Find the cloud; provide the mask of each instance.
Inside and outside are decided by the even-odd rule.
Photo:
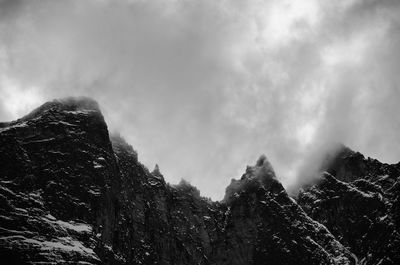
[[[96,0],[78,1],[12,1],[2,0],[0,6],[0,118],[4,120],[17,118],[33,106],[53,98],[75,95],[91,96],[99,101],[111,130],[120,131],[139,153],[139,159],[152,168],[156,162],[169,182],[176,183],[183,177],[199,188],[202,194],[218,199],[223,197],[224,190],[231,178],[241,176],[246,164],[252,164],[261,153],[266,153],[279,177],[286,187],[292,187],[304,167],[311,164],[309,157],[330,142],[342,142],[357,150],[387,162],[396,162],[400,156],[400,138],[396,135],[400,128],[399,107],[399,52],[400,43],[399,20],[400,4],[396,1],[351,0],[331,1],[306,0],[302,1],[280,0],[242,2],[221,0],[119,1]]]

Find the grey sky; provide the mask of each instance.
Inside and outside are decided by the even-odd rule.
[[[0,1],[0,120],[15,119],[49,99],[74,95],[90,96],[99,101],[111,131],[119,131],[138,151],[140,160],[151,169],[157,163],[168,181],[175,184],[183,177],[199,188],[203,195],[220,200],[231,178],[240,177],[247,164],[254,164],[260,153],[265,153],[285,186],[290,188],[304,167],[310,167],[310,159],[329,142],[338,141],[385,162],[399,162],[400,156],[400,0],[345,0],[337,1],[305,0],[247,1],[199,0],[111,1],[104,0],[80,1]]]

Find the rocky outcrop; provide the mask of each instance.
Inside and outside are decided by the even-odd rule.
[[[17,260],[35,262],[60,261],[80,261],[100,264],[100,259],[94,250],[99,242],[111,242],[114,232],[109,228],[114,227],[115,203],[119,178],[118,169],[110,141],[107,128],[96,102],[86,99],[68,99],[68,100],[48,102],[22,119],[3,125],[0,131],[0,200],[2,206],[0,210],[0,232],[1,260]]]
[[[47,103],[21,119],[0,125],[0,260],[15,264],[52,264],[56,263],[89,264],[320,264],[355,264],[358,257],[371,253],[382,260],[380,252],[369,252],[363,248],[353,248],[351,240],[353,235],[344,230],[345,225],[332,223],[329,215],[322,210],[316,214],[313,188],[301,195],[301,207],[286,193],[265,156],[260,157],[255,166],[248,167],[240,180],[235,180],[228,186],[224,200],[220,202],[214,202],[200,196],[200,192],[184,180],[176,186],[167,184],[158,166],[151,172],[139,162],[137,152],[119,136],[110,136],[105,122],[96,102],[85,98],[71,98]],[[327,185],[330,189],[353,192],[355,197],[367,194],[369,199],[365,203],[365,209],[356,214],[368,214],[368,204],[373,210],[373,218],[385,223],[384,213],[391,212],[387,222],[398,222],[399,185],[388,185],[392,197],[380,198],[374,184],[348,184],[334,181]],[[394,262],[397,244],[393,246],[387,257]],[[386,242],[395,242],[397,235],[394,228],[389,231],[391,236]],[[324,194],[319,197],[329,197],[331,193]]]
[[[309,218],[293,199],[289,197],[280,182],[276,179],[274,171],[264,155],[262,156],[254,167],[248,167],[245,173],[239,181],[233,180],[231,185],[227,189],[227,194],[225,198],[227,209],[225,213],[224,227],[227,238],[219,249],[227,254],[221,256],[235,257],[226,264],[355,264],[351,253],[338,242],[324,226]]]
[[[398,216],[399,211],[399,165],[389,165],[370,158],[365,159],[363,155],[343,146],[339,152],[327,160],[324,167],[328,172],[323,173],[319,182],[303,191],[298,195],[298,202],[311,218],[325,225],[339,241],[349,248],[351,252],[355,254],[361,264],[400,264],[400,240]]]
[[[237,185],[227,187],[227,196],[223,202],[213,202],[200,196],[200,192],[184,180],[174,187],[166,184],[157,166],[151,174],[144,166],[137,162],[137,157],[133,149],[120,138],[112,138],[113,146],[122,177],[121,207],[116,228],[118,232],[116,243],[112,247],[113,251],[125,254],[125,260],[142,264],[317,264],[353,264],[353,257],[323,226],[309,218],[302,210],[288,195],[276,178],[273,169],[265,157],[261,157],[254,167],[249,167],[240,181],[233,181]]]

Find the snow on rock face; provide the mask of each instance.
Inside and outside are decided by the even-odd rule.
[[[47,241],[43,239],[33,239],[19,238],[25,243],[29,243],[27,244],[35,246],[39,247],[42,251],[48,251],[54,253],[61,252],[71,256],[77,255],[81,255],[86,258],[95,260],[99,262],[99,258],[95,254],[93,250],[84,246],[81,242],[74,239],[70,237],[61,237],[51,241]]]
[[[0,196],[2,204],[0,212],[0,259],[8,264],[24,264],[28,261],[33,263],[60,262],[84,262],[87,264],[97,264],[100,262],[99,258],[94,252],[94,241],[90,239],[92,231],[91,225],[72,221],[67,222],[59,220],[47,212],[43,199],[41,190],[34,192],[26,193],[16,190],[12,182],[6,182],[2,181],[0,184]]]
[[[280,182],[276,179],[274,171],[264,155],[257,162],[255,166],[247,167],[246,172],[239,181],[233,180],[226,193],[225,201],[229,207],[225,220],[225,232],[236,240],[248,242],[249,250],[238,244],[231,248],[225,246],[227,255],[235,258],[238,262],[232,264],[251,264],[250,259],[256,264],[266,264],[267,259],[269,264],[355,264],[352,255],[339,241],[335,239],[325,227],[307,216],[294,200],[288,196]],[[248,251],[253,251],[250,257]],[[232,245],[228,241],[225,245]]]
[[[168,264],[172,265],[201,264],[258,264],[354,264],[357,258],[344,247],[339,236],[332,235],[323,222],[319,223],[313,219],[286,193],[265,156],[261,156],[254,166],[248,167],[240,180],[233,180],[227,191],[224,202],[214,202],[200,196],[200,192],[188,183],[172,186],[166,183],[158,167],[152,173],[139,163],[137,153],[119,136],[109,136],[107,127],[96,103],[87,99],[71,99],[48,102],[20,120],[0,125],[0,260],[7,260],[14,264],[34,263],[109,264]],[[371,195],[371,201],[378,202],[372,193],[366,190],[372,187],[359,183],[360,196]],[[379,215],[379,221],[392,220],[388,217]],[[398,194],[399,186],[393,186],[393,194]],[[400,207],[393,204],[393,211]]]
[[[87,99],[68,99],[47,103],[21,119],[7,124],[0,133],[0,214],[0,260],[11,259],[10,263],[39,262],[52,262],[65,259],[70,262],[86,262],[96,264],[100,261],[98,256],[93,252],[98,240],[93,234],[101,232],[103,241],[110,240],[112,231],[105,225],[110,222],[105,216],[115,216],[114,211],[112,186],[114,181],[118,181],[118,174],[116,162],[109,138],[107,127],[96,103]],[[45,248],[44,242],[52,242],[61,248],[53,249]],[[93,166],[95,161],[105,167],[101,171]],[[86,251],[72,253],[71,248],[77,250],[82,249]],[[42,247],[38,247],[34,242],[42,242]]]
[[[358,153],[346,151],[336,158],[331,166],[326,167],[330,172],[322,172],[320,182],[300,192],[298,202],[310,217],[323,224],[353,253],[362,264],[400,264],[400,240],[398,216],[399,204],[399,183],[400,171],[399,165],[388,165],[372,159],[366,159]]]

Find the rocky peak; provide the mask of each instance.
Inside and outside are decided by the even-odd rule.
[[[100,113],[100,109],[98,103],[94,100],[90,98],[84,97],[68,97],[70,98],[57,99],[46,103],[37,108],[17,121],[24,121],[29,120],[42,115],[47,112],[88,112],[88,111]]]
[[[124,138],[119,134],[118,133],[114,133],[110,135],[110,139],[113,147],[114,152],[119,153],[124,153],[124,154],[135,162],[138,162],[138,155],[137,153],[132,146],[128,144]]]
[[[320,170],[329,172],[338,178],[344,180],[344,178],[354,180],[365,174],[365,166],[364,162],[365,158],[361,153],[354,151],[344,145],[340,144],[333,150],[327,153],[321,166]],[[343,172],[346,171],[346,174]]]
[[[338,145],[334,152],[328,152],[320,168],[320,172],[326,171],[332,175],[337,179],[346,182],[352,182],[361,179],[366,179],[374,182],[376,181],[381,182],[383,188],[388,189],[393,185],[400,174],[400,168],[399,164],[390,165],[369,157],[367,158],[359,152],[354,151],[343,145]]]
[[[273,168],[265,155],[261,155],[254,166],[247,166],[246,171],[239,180],[232,179],[230,185],[226,189],[224,201],[228,201],[232,197],[236,197],[242,192],[250,191],[255,188],[261,187],[267,190],[275,192],[279,192],[283,190],[283,187],[277,179]]]
[[[155,164],[155,166],[152,172],[152,174],[158,174],[156,175],[161,174],[160,171],[158,164]]]
[[[365,208],[373,201],[375,209],[368,218],[379,221],[376,231],[392,217],[384,217],[386,207],[397,213],[400,203],[384,206],[379,195],[382,191],[373,184],[358,182],[349,186],[329,175],[325,179],[327,192],[317,192],[308,198],[327,197],[328,214],[307,215],[297,203],[289,197],[276,177],[273,169],[265,156],[261,156],[253,166],[249,166],[239,180],[233,180],[227,189],[225,200],[221,202],[213,202],[200,196],[199,190],[185,181],[173,186],[166,184],[157,165],[152,173],[138,161],[136,151],[119,135],[109,136],[107,126],[97,104],[91,100],[79,98],[72,98],[46,103],[22,119],[0,125],[0,140],[0,260],[13,264],[24,264],[28,263],[53,264],[61,260],[73,264],[139,264],[143,265],[158,264],[174,265],[195,264],[213,265],[228,264],[240,265],[285,264],[354,264],[358,259],[341,244],[347,231],[345,226],[335,224],[342,233],[335,233],[336,237],[315,219],[323,223],[334,205],[335,214],[340,215],[345,206],[331,203],[348,192],[357,197],[344,200],[350,204],[360,196]],[[391,190],[399,199],[399,185],[394,185]],[[362,222],[357,224],[368,228],[369,220],[362,217]],[[336,187],[342,187],[339,194],[335,195]],[[393,244],[389,251],[395,251],[397,245]],[[358,215],[352,215],[350,220],[354,220]],[[389,170],[383,166],[382,172]]]
[[[54,100],[46,103],[41,106],[32,112],[32,113],[49,110],[50,109],[55,109],[67,111],[96,111],[100,112],[100,109],[98,104],[97,101],[87,97],[66,97],[68,98],[56,99]]]
[[[360,264],[398,264],[400,260],[400,254],[398,250],[400,248],[399,219],[398,215],[399,205],[399,191],[395,188],[399,183],[400,172],[397,164],[389,165],[372,158],[365,158],[362,154],[342,145],[336,153],[329,155],[320,169],[327,171],[322,173],[318,182],[306,188],[299,193],[298,202],[310,217],[324,225],[353,253],[358,257]]]
[[[182,178],[179,183],[178,185],[173,185],[173,187],[185,193],[190,194],[198,198],[200,198],[200,191],[188,181]]]

